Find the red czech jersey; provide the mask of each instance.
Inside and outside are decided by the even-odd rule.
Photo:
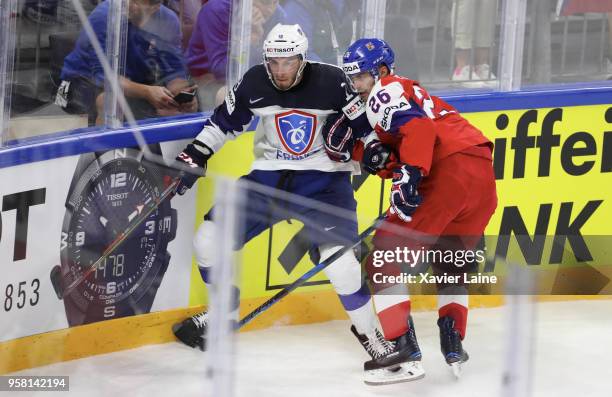
[[[431,96],[415,81],[396,75],[382,77],[374,86],[368,98],[366,109],[368,119],[380,141],[391,146],[401,162],[420,168],[426,176],[434,163],[454,153],[465,151],[480,145],[489,147],[476,152],[491,159],[492,144],[480,131],[461,116],[455,108],[436,96]]]

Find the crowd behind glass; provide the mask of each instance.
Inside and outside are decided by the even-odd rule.
[[[233,24],[248,22],[248,60],[240,60],[251,66],[262,61],[261,45],[266,34],[276,23],[300,24],[310,41],[309,60],[338,64],[346,47],[365,33],[367,0],[251,0],[251,18],[242,18],[244,0],[7,0],[15,5],[10,17],[14,46],[12,64],[7,67],[6,97],[8,109],[1,138],[5,145],[17,139],[106,123],[104,118],[108,86],[103,67],[91,39],[97,39],[107,54],[111,46],[115,23],[124,24],[120,29],[123,43],[118,50],[119,85],[136,120],[173,116],[211,110],[224,100],[230,60],[234,58],[231,33]],[[396,51],[396,73],[419,80],[434,92],[465,90],[499,90],[500,27],[503,17],[503,0],[379,0],[387,11],[377,26],[383,26],[384,37]],[[527,1],[523,51],[522,86],[541,84],[605,81],[612,75],[611,1],[577,2],[558,0]],[[85,31],[79,12],[86,16],[93,30],[93,38]]]

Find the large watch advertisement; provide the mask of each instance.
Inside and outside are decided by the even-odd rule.
[[[0,169],[0,195],[2,199],[0,216],[0,288],[2,305],[0,327],[0,341],[115,318],[187,306],[195,213],[194,192],[160,201],[161,196],[173,179],[172,171],[135,148],[120,148],[65,157]],[[167,142],[150,146],[151,152],[168,160],[172,159],[186,142]],[[139,223],[118,247],[109,251],[108,247],[130,224]]]

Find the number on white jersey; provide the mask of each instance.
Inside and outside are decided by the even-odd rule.
[[[410,103],[404,96],[404,91],[402,85],[398,82],[394,82],[382,87],[379,81],[374,87],[369,96],[366,109],[367,116],[369,121],[372,126],[378,126],[385,131],[390,131],[392,119],[394,113],[400,110],[404,111],[411,109]]]

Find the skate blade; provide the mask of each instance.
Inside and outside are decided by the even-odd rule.
[[[425,372],[421,362],[419,361],[415,361],[411,362],[403,363],[396,367],[392,368],[387,368],[365,371],[364,382],[369,385],[385,385],[403,382],[407,382],[417,380],[422,378],[425,376]]]
[[[452,372],[456,379],[460,379],[462,372],[462,363],[460,362],[454,362],[456,363],[449,364],[451,368]]]

